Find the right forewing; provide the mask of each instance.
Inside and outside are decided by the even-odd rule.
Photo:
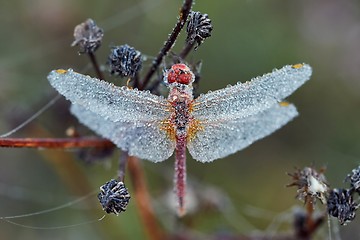
[[[215,91],[200,95],[194,102],[193,114],[195,118],[199,120],[224,119],[229,119],[227,120],[242,118],[253,115],[266,109],[281,101],[292,93],[305,82],[310,78],[312,71],[310,66],[306,64],[298,64],[296,65],[287,65],[280,69],[253,79],[249,82],[241,83]]]

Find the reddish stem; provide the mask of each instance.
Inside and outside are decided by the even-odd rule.
[[[108,140],[99,138],[89,137],[84,137],[80,138],[0,138],[0,147],[4,147],[27,148],[80,148],[101,147],[114,147],[114,144]]]
[[[151,205],[151,200],[146,184],[144,173],[138,159],[135,157],[130,156],[128,159],[128,168],[130,175],[135,194],[135,198],[136,202],[140,215],[141,219],[143,222],[144,227],[149,239],[153,240],[164,239],[164,234],[157,222],[153,209]]]
[[[314,208],[313,197],[308,195],[306,198],[306,210],[307,214],[306,225],[309,236],[311,236],[312,233],[313,235],[314,225],[315,223],[313,218]]]
[[[179,205],[178,214],[180,217],[185,215],[185,206],[186,184],[186,136],[177,136],[176,140],[175,159],[175,191],[177,195]]]

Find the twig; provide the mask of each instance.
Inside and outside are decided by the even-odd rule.
[[[163,59],[167,54],[174,44],[180,32],[184,26],[185,24],[192,7],[193,0],[184,0],[183,6],[182,7],[180,11],[178,21],[175,26],[168,38],[163,47],[156,58],[152,63],[152,65],[147,73],[144,78],[140,86],[139,85],[139,89],[145,89],[152,76],[155,72],[156,70],[159,66]]]
[[[160,239],[164,239],[164,233],[160,228],[157,222],[153,209],[151,205],[151,199],[149,193],[147,189],[146,183],[142,167],[140,165],[139,160],[135,157],[130,156],[128,159],[128,168],[131,178],[132,184],[134,188],[135,196],[136,203],[139,210],[140,216],[149,239],[156,240]]]
[[[118,176],[119,181],[124,182],[126,169],[126,165],[128,161],[129,156],[128,156],[127,152],[123,151],[121,151],[119,159],[119,163]]]
[[[314,211],[314,207],[313,198],[311,196],[307,196],[305,202],[306,211],[307,215],[306,222],[307,230],[313,229],[314,222],[313,215]]]
[[[179,55],[179,60],[182,59],[180,60],[184,60],[191,51],[192,50],[194,45],[195,45],[195,42],[191,43],[187,43],[182,50]]]
[[[104,80],[104,78],[99,66],[95,55],[93,54],[95,53],[89,52],[88,55],[90,59],[95,71],[98,78]]]
[[[109,148],[114,146],[114,144],[108,140],[99,138],[89,137],[83,137],[81,138],[0,138],[0,147],[28,148],[79,148],[102,147],[109,147]]]

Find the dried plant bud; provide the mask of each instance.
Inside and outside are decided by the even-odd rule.
[[[187,27],[187,35],[186,42],[189,44],[193,44],[197,41],[197,47],[196,45],[195,49],[202,44],[205,39],[211,36],[211,32],[213,28],[211,24],[211,20],[209,19],[207,14],[202,14],[199,12],[191,12],[189,22],[188,20]]]
[[[121,212],[125,211],[130,199],[130,195],[123,182],[112,179],[113,180],[111,180],[100,187],[101,192],[98,194],[98,198],[102,206],[103,210],[107,212],[108,213],[113,213],[117,215]]]
[[[345,189],[334,189],[330,192],[327,203],[327,208],[329,215],[338,218],[339,221],[341,225],[351,221],[355,218],[355,213],[359,205],[353,201],[352,191]]]
[[[297,192],[298,192],[297,198],[305,202],[309,200],[313,203],[315,203],[317,197],[322,203],[326,203],[326,194],[328,190],[328,186],[326,182],[325,176],[323,174],[324,170],[320,170],[320,174],[314,169],[309,167],[305,167],[302,171],[298,169],[294,174],[287,174],[292,177],[294,182],[286,186],[297,186],[298,188]]]
[[[136,49],[125,44],[126,45],[117,46],[112,48],[108,60],[108,62],[110,66],[111,74],[116,74],[122,77],[134,77],[139,70],[141,69],[142,63],[142,57],[141,52],[137,51]]]
[[[71,46],[79,46],[79,53],[92,53],[94,52],[100,47],[103,36],[103,30],[97,26],[95,22],[91,19],[87,19],[86,21],[76,26],[74,30],[74,37],[75,39]]]
[[[352,188],[359,193],[360,193],[360,166],[355,169],[353,169],[351,174],[348,174],[345,180],[346,182],[350,182]]]

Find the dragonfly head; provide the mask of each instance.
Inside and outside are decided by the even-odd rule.
[[[192,84],[195,78],[194,74],[192,72],[189,67],[184,64],[180,63],[181,64],[175,64],[167,71],[165,73],[164,81],[169,84],[176,83],[178,83],[188,85]]]

